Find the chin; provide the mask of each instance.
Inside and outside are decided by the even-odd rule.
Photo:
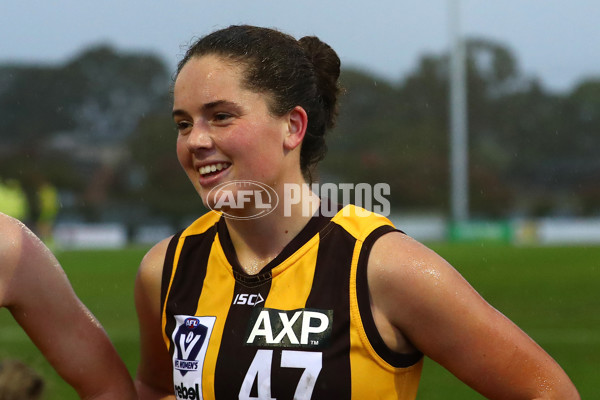
[[[197,190],[197,192],[201,200],[203,205],[207,208],[212,209],[211,205],[212,206],[214,206],[215,202],[214,197],[211,202],[210,200],[212,199],[208,199],[207,196],[208,191],[205,191]]]
[[[210,193],[210,190],[202,188],[202,189],[198,190],[198,192],[204,206],[209,209],[212,210],[216,211],[220,211],[219,209],[215,209],[215,206],[217,206],[217,201],[216,194],[214,193]]]

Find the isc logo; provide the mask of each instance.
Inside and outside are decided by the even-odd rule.
[[[263,308],[256,308],[251,318],[245,342],[248,345],[279,347],[320,348],[328,345],[331,333],[333,318],[333,310],[302,309],[289,311]]]
[[[234,299],[233,304],[240,305],[247,305],[254,306],[261,303],[262,302],[264,302],[264,299],[260,293],[256,294],[237,294]]]

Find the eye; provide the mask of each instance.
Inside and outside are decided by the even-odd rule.
[[[222,124],[227,122],[231,120],[233,117],[233,115],[229,113],[223,112],[218,112],[213,115],[213,121],[218,124]]]
[[[186,120],[181,120],[183,121],[175,121],[176,128],[179,133],[182,134],[186,132],[192,127],[192,123]]]

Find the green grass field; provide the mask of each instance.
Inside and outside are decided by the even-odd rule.
[[[600,363],[600,247],[516,247],[492,244],[444,244],[431,246],[453,264],[488,301],[519,325],[555,358],[565,369],[577,386],[583,398],[596,397]],[[137,268],[146,249],[129,249],[117,251],[70,251],[57,254],[78,295],[102,323],[133,375],[138,359],[138,340],[137,323],[133,301],[133,284]],[[18,358],[26,362],[43,375],[47,382],[46,400],[62,400],[77,399],[76,394],[52,370],[6,310],[0,310],[0,358]],[[483,398],[427,358],[418,398],[428,400],[455,399],[466,400]]]

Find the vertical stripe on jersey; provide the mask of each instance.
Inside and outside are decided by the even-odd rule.
[[[273,281],[267,302],[266,307],[283,310],[297,310],[311,307],[307,300],[312,292],[319,256],[320,248],[319,234],[315,234],[307,243],[279,265],[273,269]],[[282,351],[273,351],[273,365],[277,372],[279,379],[271,381],[273,398],[284,399],[293,399],[304,368],[282,368]],[[312,398],[318,398],[316,386]],[[310,351],[313,349],[290,349],[302,351]],[[318,309],[323,310],[327,308],[319,306]]]
[[[223,337],[223,342],[230,343],[245,337],[254,307],[263,308],[271,308],[281,310],[292,310],[304,308],[313,282],[319,240],[316,234],[312,239],[279,265],[267,273],[263,272],[254,277],[238,277],[235,287],[235,296],[246,294],[260,294],[265,301],[259,304],[232,304],[224,330]],[[220,382],[229,382],[229,385],[219,385],[216,390],[216,398],[237,398],[249,368],[261,347],[253,345],[242,344],[242,347],[224,346],[220,349],[219,360],[216,369],[216,379]],[[292,387],[288,382],[299,382],[303,369],[281,367],[281,351],[268,349],[273,374],[279,378],[271,380],[271,394],[273,398],[289,399],[293,398],[296,387]],[[257,396],[256,387],[252,395]],[[264,279],[267,275],[271,279]]]
[[[255,305],[247,304],[248,295],[260,295],[263,299],[267,297],[271,283],[270,281],[263,281],[257,285],[249,287],[237,281],[233,290],[234,296],[232,300],[245,304],[230,304],[229,312],[223,328],[222,343],[235,343],[240,345],[219,345],[218,358],[215,368],[215,381],[220,383],[215,389],[215,399],[237,399],[244,379],[255,356],[257,347],[244,345],[243,341],[248,328],[248,322],[255,307],[260,308],[264,306],[264,302]],[[240,295],[245,295],[245,301],[240,301]]]
[[[171,280],[168,288],[163,288],[168,300],[164,305],[163,314],[163,332],[172,332],[175,326],[175,318],[167,319],[166,315],[195,315],[197,307],[197,300],[201,292],[206,273],[206,264],[208,257],[208,248],[211,246],[212,240],[205,240],[207,236],[215,236],[216,229],[211,229],[201,235],[185,236],[182,234],[177,242],[177,246],[172,261],[172,267]],[[189,268],[183,273],[178,273],[178,265],[192,265],[196,268]],[[169,349],[172,355],[173,350],[170,346],[170,338],[165,337]]]
[[[201,310],[210,310],[210,315],[217,317],[210,337],[203,370],[203,379],[205,383],[202,387],[204,398],[215,399],[215,390],[214,386],[217,363],[217,359],[223,357],[220,352],[221,342],[226,335],[225,327],[233,298],[234,284],[231,268],[222,250],[218,235],[213,242],[210,251],[204,253],[210,255],[204,265],[210,265],[203,282],[194,283],[203,288],[194,309],[194,315],[203,316],[209,315]]]
[[[304,308],[313,283],[314,276],[317,263],[317,254],[319,247],[319,236],[315,235],[308,243],[287,259],[281,264],[272,269],[273,282],[271,289],[265,303],[264,307],[285,310],[291,310]]]
[[[161,304],[162,314],[161,319],[163,338],[169,351],[173,352],[167,332],[172,332],[175,326],[175,321],[173,317],[169,320],[167,315],[192,315],[198,297],[201,290],[206,270],[206,262],[207,256],[203,252],[207,251],[216,232],[215,224],[221,217],[219,213],[209,212],[195,221],[187,228],[173,237],[168,246],[163,267],[161,293]],[[189,262],[197,267],[190,272],[184,271],[177,276],[179,265],[187,266]],[[189,282],[196,283],[190,293],[179,291],[189,287]],[[205,244],[196,248],[194,247],[199,243]]]
[[[306,303],[306,307],[325,310],[334,310],[331,336],[336,339],[331,343],[331,347],[323,349],[322,369],[313,392],[313,399],[330,399],[349,400],[351,396],[350,367],[350,360],[348,356],[350,345],[349,329],[350,325],[349,298],[350,275],[348,269],[352,259],[352,250],[354,246],[354,239],[337,225],[331,223],[320,233],[320,243],[314,280],[311,291]],[[337,234],[333,234],[331,230],[337,230]]]
[[[168,349],[170,349],[170,341],[165,330],[167,324],[166,303],[176,269],[176,264],[173,260],[179,257],[180,249],[183,242],[179,240],[182,232],[178,232],[169,242],[165,256],[162,274],[161,285],[161,296],[160,300],[161,308],[161,323],[163,339]]]

